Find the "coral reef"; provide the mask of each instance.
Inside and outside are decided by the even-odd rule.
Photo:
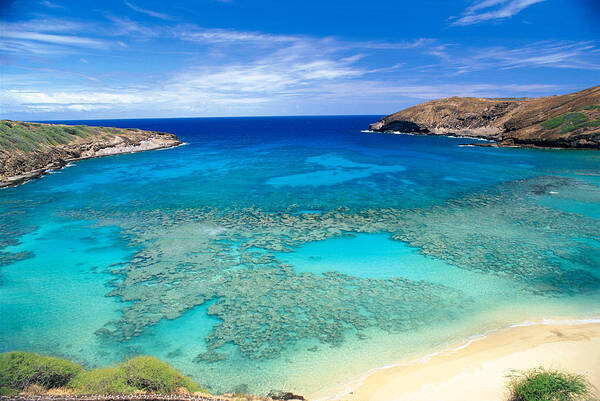
[[[600,257],[596,248],[587,242],[600,240],[600,224],[597,219],[544,206],[542,200],[550,196],[589,197],[595,188],[575,179],[546,176],[501,184],[489,190],[448,201],[443,205],[414,209],[359,209],[339,208],[331,211],[304,213],[291,207],[284,211],[270,212],[255,208],[231,209],[201,208],[117,211],[111,209],[72,211],[71,217],[94,219],[100,224],[119,225],[131,245],[139,249],[130,264],[115,267],[114,289],[109,294],[127,302],[121,320],[109,322],[97,332],[100,336],[126,341],[163,319],[174,319],[193,307],[209,303],[208,314],[221,320],[205,339],[209,351],[196,356],[197,361],[216,362],[227,358],[232,343],[243,356],[251,359],[276,358],[286,348],[303,339],[316,339],[333,346],[340,345],[349,334],[358,335],[370,327],[399,333],[468,312],[474,302],[456,289],[423,281],[414,281],[399,277],[386,280],[354,277],[333,271],[321,275],[297,272],[274,256],[273,252],[290,252],[306,242],[324,240],[350,233],[371,233],[386,232],[420,250],[422,254],[443,260],[458,267],[501,276],[514,281],[515,285],[533,294],[557,296],[596,291],[600,286],[597,268]],[[572,268],[573,259],[583,263],[586,268]]]

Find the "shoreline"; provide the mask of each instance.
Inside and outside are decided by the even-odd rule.
[[[309,399],[317,401],[373,401],[430,400],[463,401],[468,387],[469,399],[478,399],[488,401],[502,401],[506,399],[506,376],[512,370],[530,369],[541,366],[548,368],[564,369],[577,374],[585,374],[598,391],[600,387],[600,316],[587,319],[573,320],[559,320],[545,319],[533,322],[527,321],[473,335],[461,342],[443,350],[426,354],[416,358],[372,369],[351,380],[315,394],[309,394]]]
[[[138,153],[150,151],[171,149],[188,144],[185,141],[173,144],[165,145],[166,146],[159,145],[155,147],[145,147],[141,145],[134,147],[123,147],[123,149],[119,149],[119,147],[107,148],[101,149],[109,152],[91,155],[82,157],[65,159],[42,168],[26,172],[16,176],[6,177],[4,180],[0,181],[0,189],[11,188],[23,185],[31,181],[45,176],[59,170],[73,166],[75,162],[85,160],[118,155]]]
[[[600,148],[591,146],[589,147],[578,147],[556,146],[542,146],[531,143],[527,143],[517,144],[513,143],[509,144],[489,137],[463,135],[448,133],[435,133],[431,132],[427,133],[409,132],[405,132],[390,130],[360,130],[364,133],[397,135],[420,136],[442,137],[474,140],[479,141],[482,143],[464,144],[459,144],[460,147],[469,146],[475,147],[502,148],[525,149],[559,150],[589,150],[596,151]]]
[[[454,134],[450,133],[427,133],[409,132],[405,132],[390,130],[385,130],[381,131],[377,130],[360,130],[364,133],[381,134],[399,135],[418,136],[422,136],[439,137],[439,136],[451,138],[464,139],[468,139],[475,140],[492,144],[497,144],[498,142],[496,140],[484,137]]]

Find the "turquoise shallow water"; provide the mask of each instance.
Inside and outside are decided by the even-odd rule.
[[[444,348],[479,333],[527,320],[539,320],[545,317],[586,318],[600,314],[600,156],[598,152],[459,147],[466,139],[375,134],[359,132],[378,116],[338,117],[122,120],[85,123],[175,132],[189,144],[175,149],[83,161],[25,185],[0,192],[0,351],[19,349],[69,357],[89,366],[102,366],[144,353],[165,359],[215,392],[234,391],[264,393],[277,388],[311,395],[367,370]]]

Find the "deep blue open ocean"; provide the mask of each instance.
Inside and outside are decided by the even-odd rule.
[[[481,142],[471,139],[362,132],[381,116],[339,116],[68,121],[72,124],[130,127],[174,133],[187,144],[178,148],[87,160],[0,193],[0,351],[23,350],[71,358],[90,367],[105,366],[142,353],[164,359],[214,392],[247,392],[264,394],[274,389],[311,395],[375,367],[406,360],[456,344],[472,335],[526,321],[597,318],[600,313],[600,152],[462,146]]]

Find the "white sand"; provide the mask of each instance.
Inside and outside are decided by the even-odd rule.
[[[422,363],[400,364],[387,368],[379,369],[348,384],[341,388],[333,389],[325,394],[316,395],[310,399],[350,401],[470,401],[502,401],[507,399],[506,376],[513,369],[522,370],[540,366],[565,370],[575,373],[585,374],[596,388],[600,388],[600,322],[587,324],[561,324],[553,325],[543,324],[505,329],[491,334],[466,346],[443,352]]]

